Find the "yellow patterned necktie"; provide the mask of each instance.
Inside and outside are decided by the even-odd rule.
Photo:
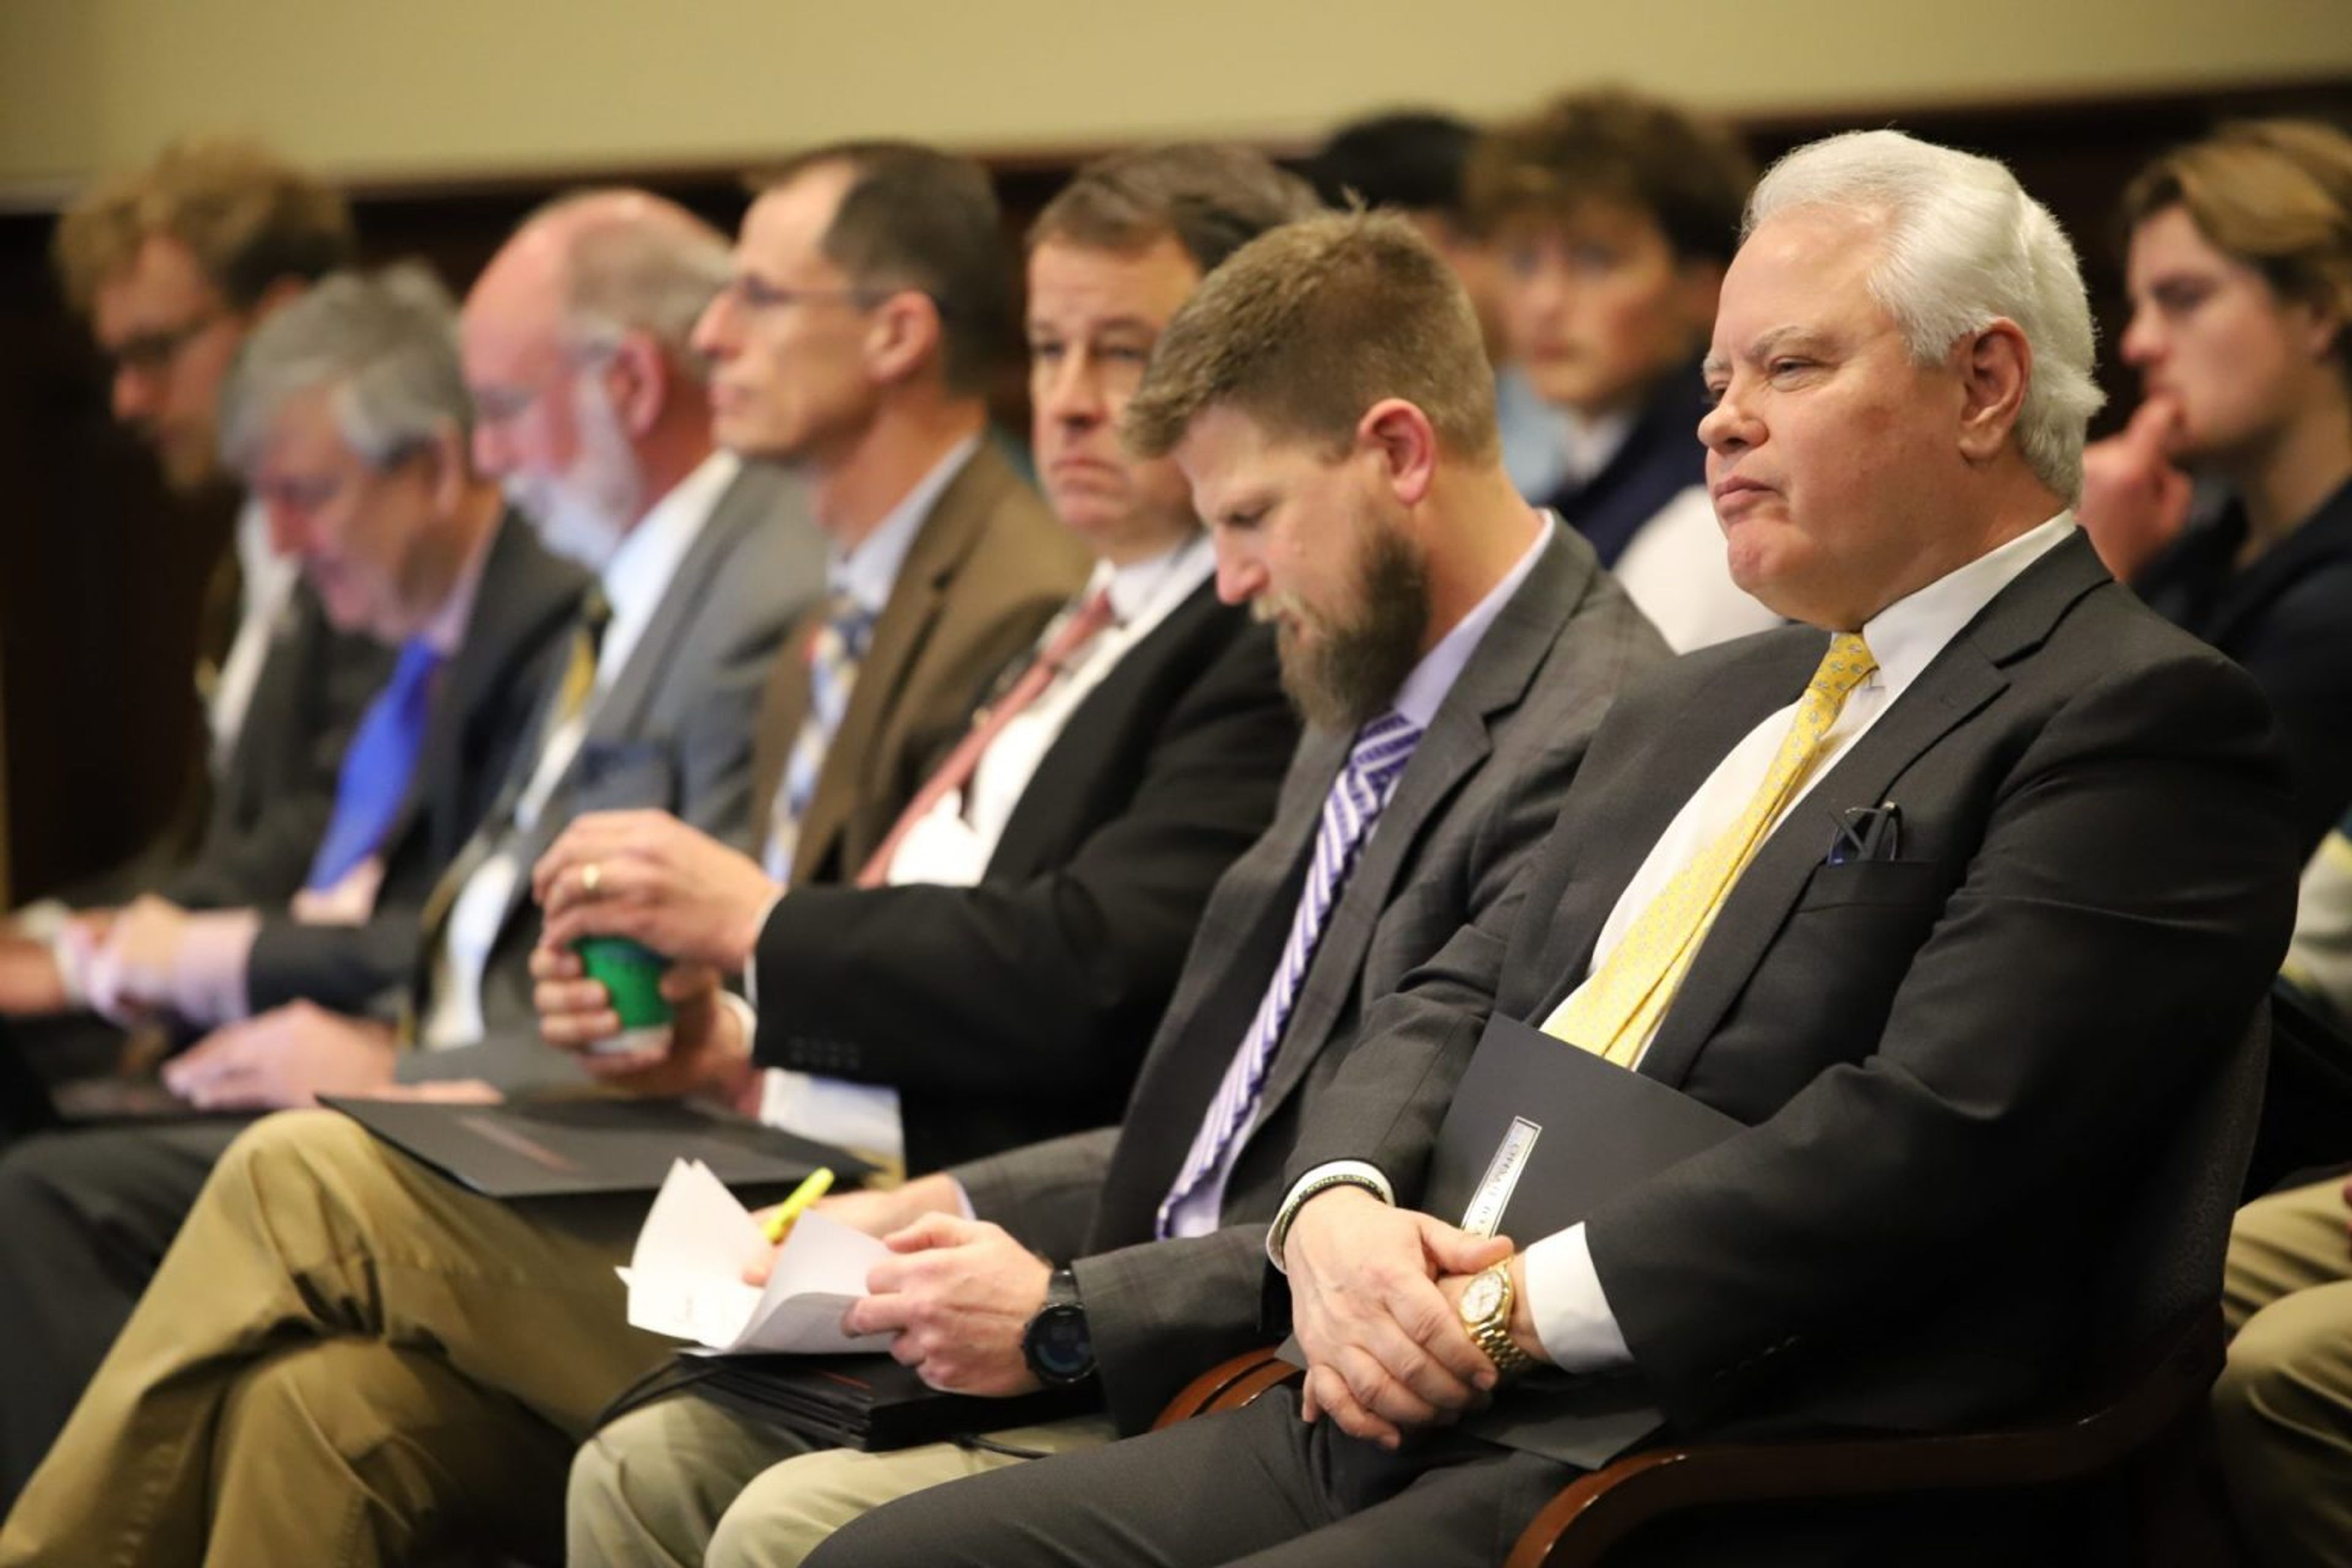
[[[1793,721],[1757,790],[1736,820],[1679,871],[1641,912],[1608,961],[1562,1003],[1544,1024],[1544,1032],[1631,1068],[1676,992],[1714,918],[1791,795],[1811,769],[1848,695],[1877,668],[1875,658],[1859,634],[1836,636],[1797,706]]]

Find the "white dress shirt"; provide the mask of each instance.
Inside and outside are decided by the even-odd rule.
[[[212,768],[215,774],[225,768],[236,746],[277,628],[291,599],[299,574],[299,563],[278,554],[270,545],[266,509],[257,500],[248,499],[237,514],[234,540],[241,574],[240,620],[206,707]]]
[[[2027,568],[2076,531],[2071,513],[2063,512],[1888,606],[1861,629],[1879,667],[1846,700],[1824,738],[1822,753],[1774,818],[1775,827],[1899,698],[1961,629]],[[1674,817],[1620,895],[1595,944],[1586,979],[1605,963],[1644,909],[1675,875],[1738,818],[1759,786],[1795,717],[1794,701],[1763,719],[1736,745]],[[1630,1353],[1591,1262],[1582,1223],[1529,1244],[1525,1250],[1526,1300],[1538,1338],[1551,1361],[1572,1372],[1600,1371],[1629,1364]],[[1293,1195],[1341,1163],[1359,1173],[1371,1168],[1335,1162],[1307,1173],[1293,1189]]]
[[[1005,724],[988,746],[966,787],[942,797],[901,839],[887,868],[891,886],[923,883],[967,887],[978,884],[1032,776],[1079,705],[1124,657],[1205,582],[1214,568],[1213,550],[1205,531],[1196,531],[1177,548],[1148,560],[1122,566],[1098,561],[1077,603],[1108,590],[1113,611],[1113,623],[1091,639],[1036,700]],[[1045,647],[1060,628],[1058,621],[1039,637],[1037,647]]]
[[[611,614],[598,645],[594,686],[581,711],[543,735],[536,763],[498,847],[467,879],[451,907],[434,966],[431,1005],[419,1026],[418,1042],[426,1050],[476,1044],[486,1031],[481,1010],[481,983],[516,886],[529,869],[518,858],[519,838],[534,828],[546,803],[578,755],[599,702],[618,678],[664,600],[676,572],[740,469],[733,455],[716,451],[666,493],[622,539],[598,575]]]

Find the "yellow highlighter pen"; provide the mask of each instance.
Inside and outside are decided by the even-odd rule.
[[[772,1244],[783,1243],[797,1217],[828,1192],[836,1176],[829,1167],[819,1167],[802,1182],[771,1215],[764,1226],[766,1237]]]

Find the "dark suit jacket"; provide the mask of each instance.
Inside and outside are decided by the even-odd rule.
[[[1684,1433],[1773,1434],[1832,1427],[1947,1431],[2016,1414],[2104,1344],[2080,1292],[2134,1198],[2141,1157],[2221,1074],[2276,967],[2292,919],[2297,855],[2268,713],[2243,672],[2152,615],[2110,579],[2079,534],[2032,565],[1955,638],[1766,841],[1730,894],[1639,1068],[1749,1125],[1727,1142],[1601,1205],[1586,1232],[1604,1294],[1657,1404]],[[1550,840],[1520,888],[1371,1016],[1364,1043],[1302,1137],[1290,1175],[1338,1157],[1370,1159],[1413,1201],[1438,1121],[1490,1007],[1539,1024],[1587,972],[1600,928],[1667,823],[1741,736],[1799,695],[1825,646],[1821,633],[1795,627],[1690,655],[1628,694],[1602,724]],[[1902,809],[1901,859],[1828,865],[1823,853],[1842,810],[1892,800]]]
[[[760,1025],[754,1054],[762,1064],[892,1085],[898,1089],[909,1170],[921,1170],[1116,1117],[1213,883],[1266,825],[1299,729],[1279,683],[1273,636],[1203,584],[1132,647],[1076,707],[1026,785],[976,887],[802,888],[778,903],[758,944]]]
[[[58,891],[59,899],[75,908],[118,905],[149,891],[185,908],[277,907],[300,889],[332,809],[341,753],[357,720],[392,672],[394,652],[364,636],[336,632],[308,582],[298,582],[278,616],[236,741],[217,769],[211,763],[208,733],[201,755],[191,757],[186,796],[163,828],[130,858]]]
[[[2298,828],[2306,855],[2352,805],[2352,482],[2347,482],[2295,530],[2242,571],[2233,563],[2246,532],[2242,510],[2233,502],[2211,521],[2194,528],[2145,567],[2133,584],[2153,609],[2232,658],[2255,679],[2277,716],[2296,784]]]
[[[878,620],[797,837],[791,880],[794,887],[851,879],[879,844],[939,755],[962,732],[974,692],[988,676],[1029,646],[1042,626],[1085,582],[1092,561],[986,440],[938,498],[908,552],[887,605]],[[755,752],[754,834],[763,836],[790,751],[807,709],[806,650],[822,608],[795,631],[772,677],[763,700]]]
[[[1500,900],[1547,831],[1600,715],[1625,679],[1666,659],[1665,647],[1576,535],[1556,527],[1543,555],[1493,625],[1443,702],[1329,918],[1223,1195],[1223,1228],[1202,1237],[1154,1243],[1156,1215],[1268,984],[1295,913],[1322,807],[1353,737],[1311,731],[1301,746],[1272,826],[1217,886],[1119,1129],[1103,1129],[958,1168],[977,1211],[1054,1258],[1074,1259],[1110,1408],[1124,1431],[1140,1431],[1187,1377],[1220,1358],[1264,1342],[1257,1312],[1264,1230],[1283,1193],[1282,1172],[1299,1124],[1343,1062],[1361,1014],[1464,924]]]
[[[280,913],[266,918],[247,962],[248,1006],[255,1014],[301,998],[350,1013],[380,1008],[408,977],[415,963],[422,908],[443,868],[470,836],[493,801],[553,664],[568,651],[563,635],[572,626],[587,575],[545,552],[529,523],[509,510],[496,525],[461,645],[443,667],[406,803],[382,847],[386,868],[372,921],[362,926],[303,925]]]
[[[551,664],[526,742],[513,753],[499,798],[478,831],[504,841],[520,867],[480,984],[486,1037],[479,1045],[403,1055],[400,1080],[478,1077],[509,1090],[586,1080],[574,1055],[546,1047],[539,1037],[527,957],[540,932],[528,869],[576,814],[593,809],[660,808],[737,848],[752,848],[751,749],[754,719],[768,676],[793,621],[823,590],[824,546],[807,513],[803,490],[775,469],[747,465],[720,496],[678,564],[658,606],[593,710],[581,748],[526,831],[514,826],[513,809],[537,767],[568,660]],[[418,958],[418,1016],[429,1013],[433,952]]]
[[[344,747],[358,719],[392,673],[393,651],[367,637],[335,631],[310,584],[299,581],[275,627],[240,730],[214,788],[208,820],[195,857],[163,880],[157,892],[187,908],[278,907],[301,888],[332,810]]]

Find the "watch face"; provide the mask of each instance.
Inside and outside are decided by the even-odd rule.
[[[1090,1334],[1083,1310],[1074,1306],[1054,1306],[1043,1310],[1029,1327],[1024,1348],[1033,1371],[1044,1381],[1051,1383],[1073,1383],[1093,1373],[1095,1363]]]
[[[1482,1273],[1472,1280],[1461,1300],[1461,1312],[1466,1321],[1480,1321],[1495,1316],[1502,1305],[1504,1281],[1492,1273]]]

